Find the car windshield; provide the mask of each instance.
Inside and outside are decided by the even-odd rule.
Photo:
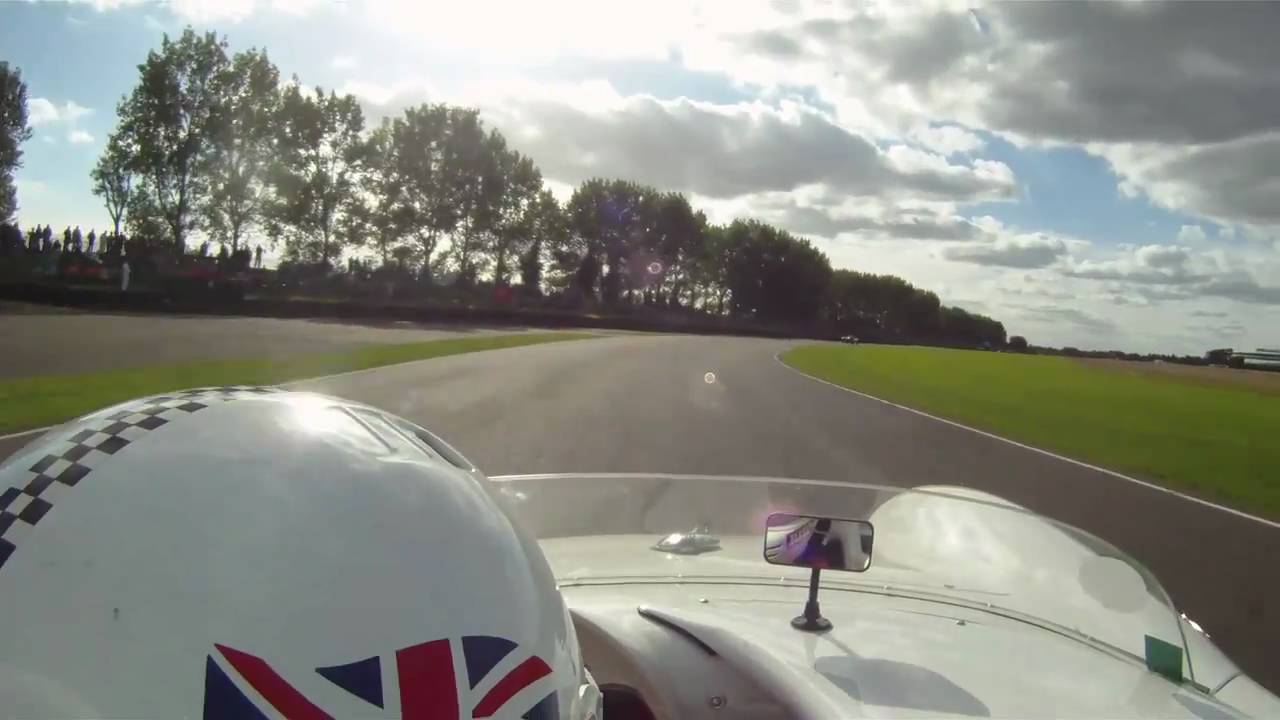
[[[543,545],[561,586],[608,582],[792,582],[801,587],[808,581],[809,569],[769,565],[764,558],[765,518],[776,512],[871,521],[875,531],[871,567],[864,573],[826,572],[821,577],[823,587],[912,597],[977,608],[1025,621],[1146,660],[1150,639],[1182,648],[1184,677],[1194,677],[1177,613],[1159,582],[1148,570],[1117,548],[1091,534],[980,493],[956,487],[906,489],[853,483],[719,476],[613,474],[513,476],[496,479],[520,519]],[[702,548],[675,553],[654,547],[662,540],[697,532],[715,539]],[[827,596],[823,602],[856,602]]]

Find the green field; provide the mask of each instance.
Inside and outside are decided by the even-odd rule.
[[[590,338],[594,335],[583,333],[555,332],[481,336],[400,344],[369,345],[348,351],[300,355],[281,359],[220,360],[135,368],[80,375],[34,377],[0,381],[0,432],[13,431],[60,422],[109,405],[137,397],[191,387],[248,384],[274,384],[324,375],[457,354],[527,345]]]
[[[954,420],[1028,444],[1130,474],[1270,517],[1280,517],[1280,383],[1235,383],[1238,371],[1210,368],[1186,368],[1187,373],[1155,372],[1161,366],[1091,364],[1068,358],[914,347],[811,345],[791,349],[781,356],[789,366],[833,383]]]

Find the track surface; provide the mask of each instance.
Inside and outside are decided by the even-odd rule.
[[[6,344],[0,366],[0,379],[32,376],[88,373],[121,368],[199,360],[245,358],[274,358],[303,353],[339,351],[376,343],[404,343],[461,336],[482,332],[495,332],[450,325],[433,326],[407,323],[390,323],[380,326],[326,321],[160,315],[92,314],[50,307],[0,303],[0,334],[13,341]],[[503,333],[519,332],[519,328],[496,330]]]
[[[948,484],[969,486],[1001,495],[1041,513],[1084,528],[1116,544],[1155,571],[1182,610],[1199,622],[1248,674],[1274,691],[1280,691],[1280,575],[1274,571],[1280,554],[1279,530],[835,389],[782,367],[773,357],[790,343],[770,340],[674,336],[619,336],[464,355],[383,368],[299,385],[389,409],[438,432],[489,474],[613,471],[736,474],[858,481],[894,485]],[[14,449],[0,443],[0,455]]]

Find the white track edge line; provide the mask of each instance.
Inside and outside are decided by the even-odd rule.
[[[1280,523],[1183,493],[1112,470],[1085,462],[1017,441],[913,408],[895,403],[866,393],[851,389],[811,375],[789,365],[780,358],[780,351],[774,354],[775,361],[784,368],[801,376],[851,394],[865,398],[936,421],[1049,457],[1145,487],[1274,528],[1280,529]]]
[[[50,425],[2,435],[0,435],[0,441],[18,438],[39,433],[45,432],[57,426],[55,425]]]

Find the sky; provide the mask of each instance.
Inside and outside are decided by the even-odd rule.
[[[548,184],[562,198],[589,176],[619,177],[683,192],[715,222],[753,216],[813,240],[837,267],[896,274],[937,293],[944,303],[991,315],[1034,344],[1199,354],[1210,348],[1280,346],[1280,42],[1280,3],[1181,2],[1041,3],[864,2],[777,0],[520,1],[262,0],[93,1],[64,3],[0,2],[0,58],[20,67],[28,85],[33,136],[18,175],[21,225],[104,227],[107,213],[89,190],[89,172],[115,122],[115,105],[132,87],[147,51],[188,25],[226,35],[232,48],[264,47],[284,75],[358,96],[371,123],[418,103],[442,101],[473,106],[541,167]]]

